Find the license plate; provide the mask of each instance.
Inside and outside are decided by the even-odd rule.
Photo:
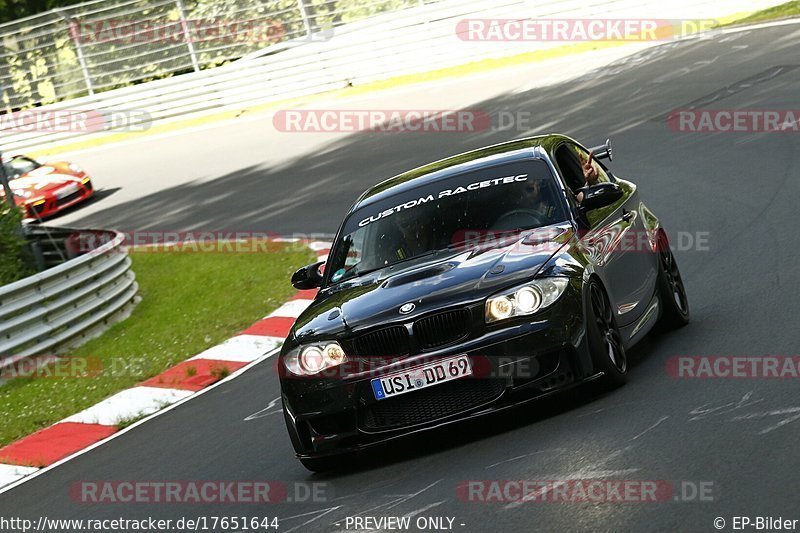
[[[372,390],[377,401],[422,389],[459,378],[472,375],[472,370],[469,358],[465,354],[455,357],[445,359],[402,372],[371,380]]]
[[[59,190],[56,194],[57,200],[65,197],[78,191],[79,187],[74,183],[65,186]]]

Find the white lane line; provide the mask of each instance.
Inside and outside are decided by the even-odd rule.
[[[131,425],[107,438],[77,452],[45,468],[37,470],[36,472],[0,489],[0,494],[7,492],[46,473],[111,441],[122,436],[154,418],[165,414],[191,400],[209,392],[236,378],[263,361],[278,353],[279,349],[275,349],[231,374],[226,378],[215,383],[197,392],[192,395],[169,406]]]
[[[15,482],[38,471],[40,469],[33,467],[27,467],[4,464],[0,464],[0,488]]]
[[[788,19],[764,23],[747,25],[749,26],[734,27],[718,30],[710,30],[713,32],[718,32],[721,34],[726,34],[743,32],[774,27],[788,25],[800,24],[800,18],[791,18],[793,19]]]
[[[283,339],[272,337],[256,335],[240,335],[231,338],[222,343],[211,348],[189,359],[190,360],[205,359],[248,363],[256,360],[273,350],[282,344]]]
[[[107,426],[114,426],[125,420],[129,420],[137,417],[150,415],[166,406],[177,402],[192,395],[192,391],[153,387],[137,386],[130,389],[124,390],[83,411],[62,420],[62,422],[75,422],[89,424],[99,424]]]

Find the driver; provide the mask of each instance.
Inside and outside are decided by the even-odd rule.
[[[432,228],[426,227],[432,222],[427,217],[418,215],[426,215],[412,208],[399,211],[387,219],[382,226],[383,233],[378,241],[376,254],[380,265],[392,264],[424,253],[431,249],[432,239]]]
[[[534,210],[544,218],[549,220],[553,214],[554,207],[543,190],[543,179],[535,179],[526,183],[518,200],[516,209]]]
[[[590,151],[586,162],[582,161],[584,157],[582,152],[580,152],[581,164],[585,181],[584,188],[594,185],[598,183],[599,177],[597,170],[592,163],[594,156],[593,151]],[[577,193],[576,198],[578,204],[582,203],[584,196],[583,190]]]

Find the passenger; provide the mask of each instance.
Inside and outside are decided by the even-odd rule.
[[[594,153],[590,150],[587,162],[582,162],[582,168],[585,181],[584,187],[591,186],[597,184],[599,177],[597,170],[592,163],[594,158]],[[576,196],[576,201],[580,204],[584,198],[584,194],[581,190]],[[580,158],[583,158],[582,153]]]

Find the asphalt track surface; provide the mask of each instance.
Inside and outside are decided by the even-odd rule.
[[[800,142],[797,134],[682,133],[669,130],[663,119],[670,110],[696,103],[708,108],[796,108],[800,85],[799,26],[791,25],[657,47],[565,84],[495,97],[477,106],[488,111],[533,110],[545,130],[565,132],[589,144],[612,136],[616,149],[613,171],[639,184],[642,196],[672,233],[706,234],[709,249],[676,250],[694,314],[690,325],[674,333],[650,336],[633,351],[629,385],[600,397],[582,389],[499,416],[401,441],[364,456],[356,467],[343,473],[312,475],[294,460],[278,404],[278,382],[270,359],[231,381],[1,496],[2,516],[69,518],[179,518],[183,516],[278,516],[282,532],[343,530],[346,516],[453,516],[455,531],[714,531],[713,519],[737,516],[800,518],[797,475],[800,398],[797,380],[675,379],[666,372],[666,360],[675,355],[797,355],[800,273],[797,268]],[[74,219],[95,225],[123,222],[130,227],[249,229],[282,232],[331,232],[358,192],[378,179],[439,157],[510,138],[509,131],[469,134],[352,135],[278,165],[248,166],[222,176],[193,181]],[[326,501],[254,505],[80,504],[69,497],[69,486],[81,480],[275,480],[286,484],[324,482]],[[586,504],[463,502],[456,495],[456,485],[466,480],[610,479],[665,480],[680,488],[682,482],[711,482],[712,501]],[[174,168],[192,169],[192,154],[175,140]],[[220,146],[244,142],[251,154],[264,139],[243,139],[219,135]],[[133,148],[132,158],[141,157],[141,175],[158,175],[159,168],[148,168],[148,150]],[[281,201],[279,214],[265,207]],[[302,137],[281,141],[302,144]]]

